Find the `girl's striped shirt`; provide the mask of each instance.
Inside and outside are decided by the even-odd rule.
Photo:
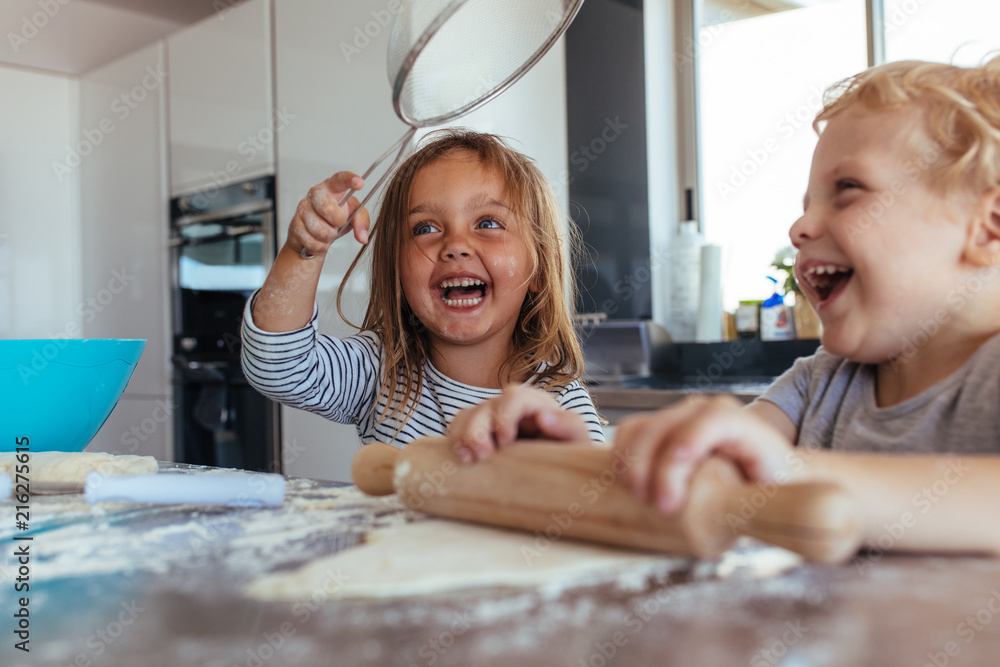
[[[286,405],[316,413],[335,422],[355,425],[362,444],[378,441],[402,445],[424,436],[443,435],[458,411],[501,394],[501,390],[476,387],[455,381],[438,371],[428,360],[423,365],[423,386],[413,414],[406,418],[405,413],[379,422],[379,418],[387,412],[387,396],[378,394],[383,358],[380,338],[369,330],[340,340],[318,333],[318,311],[315,307],[311,322],[300,330],[277,333],[262,331],[252,322],[252,297],[245,308],[242,329],[242,365],[248,382],[266,396]],[[601,422],[588,391],[578,380],[549,390],[563,408],[578,413],[586,423],[592,440],[603,443],[605,439]],[[400,380],[396,390],[401,393],[404,387]]]

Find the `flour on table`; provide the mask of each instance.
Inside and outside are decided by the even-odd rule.
[[[28,477],[33,482],[45,482],[84,483],[88,472],[95,471],[105,475],[155,474],[159,468],[153,456],[115,455],[98,452],[31,452],[29,463],[30,469]],[[0,473],[11,475],[16,471],[17,462],[14,453],[0,453]]]
[[[309,599],[321,588],[332,598],[375,598],[415,596],[489,587],[530,587],[544,591],[582,585],[589,585],[663,574],[691,563],[689,558],[656,555],[605,547],[566,539],[553,541],[530,533],[476,525],[462,522],[433,519],[384,528],[369,533],[365,544],[342,551],[293,571],[264,576],[251,583],[247,590],[249,597],[268,600],[290,600]]]

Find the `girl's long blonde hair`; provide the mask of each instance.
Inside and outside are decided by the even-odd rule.
[[[552,189],[532,160],[507,146],[498,136],[466,130],[444,130],[431,134],[432,140],[407,159],[393,176],[386,189],[379,214],[370,231],[370,241],[353,260],[337,293],[337,310],[345,320],[340,302],[348,279],[371,247],[370,301],[360,329],[376,332],[382,341],[385,357],[378,395],[387,397],[387,410],[378,421],[382,422],[398,415],[412,416],[423,382],[423,363],[429,357],[430,343],[425,330],[406,302],[399,272],[404,244],[412,241],[407,225],[412,185],[417,171],[438,159],[463,150],[475,154],[483,165],[497,170],[505,184],[507,197],[521,223],[519,228],[529,254],[531,271],[527,282],[538,291],[529,290],[522,305],[513,336],[513,351],[499,369],[498,382],[530,380],[532,384],[545,387],[561,386],[579,378],[583,369],[583,356],[573,327],[571,305],[574,301],[574,284],[568,277],[567,249],[561,227],[562,217]]]

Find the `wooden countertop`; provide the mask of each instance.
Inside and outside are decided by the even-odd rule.
[[[275,509],[200,508],[191,506],[86,505],[80,497],[32,497],[30,531],[16,531],[12,500],[0,504],[0,539],[3,543],[1,614],[5,617],[0,665],[160,666],[205,665],[260,667],[267,665],[544,665],[548,666],[657,665],[883,665],[995,665],[1000,657],[1000,559],[887,556],[872,551],[841,567],[802,565],[774,576],[745,566],[762,547],[750,544],[718,563],[688,561],[665,581],[648,581],[643,590],[622,590],[612,585],[567,591],[549,598],[533,590],[486,589],[456,594],[385,601],[334,601],[320,588],[312,598],[292,603],[255,601],[241,594],[246,585],[261,574],[290,569],[356,543],[366,529],[421,517],[399,507],[393,499],[362,503],[354,490],[335,483],[291,479],[284,507]],[[31,536],[30,655],[14,650],[14,535]],[[165,473],[215,474],[218,470],[164,464]]]

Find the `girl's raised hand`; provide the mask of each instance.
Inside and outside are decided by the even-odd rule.
[[[775,405],[762,402],[748,408],[732,397],[709,397],[699,396],[658,412],[626,418],[617,426],[613,448],[631,464],[621,477],[638,498],[654,504],[666,513],[674,513],[684,505],[692,476],[697,467],[712,455],[722,455],[734,461],[750,481],[770,480],[783,471],[791,457],[794,426]]]
[[[309,193],[299,203],[289,227],[286,245],[304,257],[324,255],[347,222],[349,217],[361,204],[353,195],[343,206],[337,206],[340,199],[351,189],[358,190],[364,186],[364,180],[355,174],[345,171],[336,173],[328,179],[310,189]],[[361,243],[368,243],[370,221],[367,210],[362,209],[351,222],[355,238]]]
[[[578,414],[564,410],[549,392],[516,384],[504,389],[501,395],[460,411],[455,417],[449,427],[447,436],[458,458],[466,463],[490,458],[496,450],[514,443],[519,438],[534,438],[565,441],[590,441],[590,435],[585,422]]]

